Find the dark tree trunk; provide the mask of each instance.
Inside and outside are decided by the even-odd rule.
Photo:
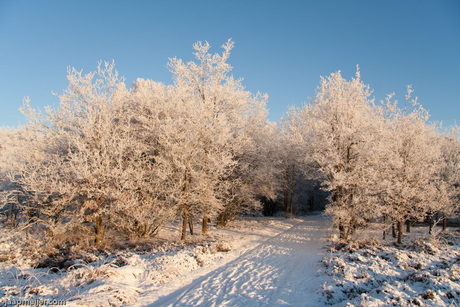
[[[202,225],[202,235],[206,235],[207,233],[208,218],[206,214],[205,214],[203,218]]]
[[[341,219],[339,219],[338,223],[339,235],[340,239],[345,240],[347,240],[347,236],[346,229]],[[341,188],[340,186],[336,188],[333,195],[333,201],[337,204],[339,201],[340,196],[341,198]]]
[[[289,213],[292,215],[294,213],[293,208],[293,202],[294,188],[294,184],[292,181],[291,184],[289,199]]]
[[[192,214],[190,214],[188,220],[189,227],[190,233],[190,235],[194,235],[194,230],[193,225],[194,227],[193,222],[193,218]]]
[[[315,196],[311,195],[308,201],[309,207],[309,211],[314,211],[314,197]]]
[[[445,216],[443,219],[443,231],[445,231],[447,227],[447,219]]]
[[[220,213],[217,218],[217,226],[220,227],[224,227],[226,226],[226,222],[224,217],[223,214],[224,213]]]
[[[397,223],[398,231],[398,237],[397,242],[398,244],[402,244],[403,227],[403,223],[402,221],[398,221]]]
[[[429,234],[432,234],[434,225],[434,220],[432,216],[430,216],[429,219]]]
[[[385,240],[386,238],[386,216],[384,213],[383,218],[383,222],[384,226],[383,231],[383,238],[381,239]]]
[[[396,232],[395,223],[393,223],[392,226],[392,237],[395,238],[397,237]]]
[[[345,240],[347,240],[346,230],[345,227],[342,222],[339,222],[338,228],[339,228],[340,239]]]
[[[288,216],[289,208],[288,191],[289,190],[285,187],[283,191],[283,201],[286,218]]]
[[[357,225],[355,217],[352,217],[350,221],[349,230],[349,235],[351,236],[355,235],[357,227]]]
[[[184,241],[185,241],[186,237],[187,225],[187,209],[185,205],[183,207],[183,220],[181,236],[181,240]]]
[[[227,205],[223,211],[218,215],[217,220],[217,226],[220,227],[225,227],[229,221],[231,221],[235,219],[241,211],[242,202],[240,199],[236,200],[235,200]]]
[[[411,224],[410,220],[407,220],[406,223],[406,232],[409,233],[410,233],[411,229]]]
[[[29,212],[27,209],[26,211],[27,227],[25,229],[26,239],[28,242],[29,238],[29,230],[31,219],[29,213]]]
[[[11,228],[15,228],[17,225],[17,218],[19,211],[18,207],[15,205],[13,205],[11,211]]]

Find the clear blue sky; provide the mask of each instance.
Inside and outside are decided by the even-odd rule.
[[[171,84],[171,75],[166,66],[169,57],[177,56],[187,61],[193,59],[192,46],[195,41],[209,41],[213,52],[221,52],[219,46],[230,37],[236,42],[230,60],[234,76],[244,78],[243,83],[250,92],[264,92],[269,94],[270,119],[277,122],[290,105],[299,106],[313,96],[321,77],[341,69],[344,78],[352,78],[359,63],[363,81],[372,87],[377,101],[394,91],[400,100],[404,99],[405,85],[412,84],[421,104],[431,112],[432,120],[441,121],[448,126],[456,122],[460,124],[460,1],[367,1],[234,1],[99,1],[93,0],[43,1],[0,0],[0,126],[16,126],[25,120],[18,110],[25,96],[30,96],[32,106],[42,108],[46,105],[58,105],[58,100],[51,92],[61,93],[67,86],[66,70],[69,65],[87,72],[96,69],[99,60],[114,60],[120,74],[125,76],[128,86],[139,77]]]

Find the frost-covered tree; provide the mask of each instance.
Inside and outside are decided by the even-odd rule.
[[[430,227],[430,234],[432,227],[442,219],[443,221],[443,229],[446,229],[447,218],[458,215],[460,208],[459,202],[460,190],[460,146],[459,129],[457,125],[447,134],[438,134],[435,144],[439,151],[438,164],[436,171],[437,176],[433,176],[431,185],[434,185],[436,194],[429,211]]]
[[[230,40],[222,46],[223,50],[222,54],[209,54],[209,43],[198,43],[194,45],[196,61],[185,63],[181,60],[174,58],[170,60],[169,67],[173,75],[175,91],[181,95],[177,100],[177,104],[187,104],[189,117],[183,120],[191,121],[187,125],[192,132],[199,134],[186,137],[196,145],[185,160],[191,163],[196,158],[198,167],[183,164],[181,166],[184,179],[183,193],[194,190],[193,196],[202,195],[197,199],[192,201],[192,197],[186,197],[191,206],[182,205],[183,225],[183,237],[185,237],[186,216],[192,205],[202,214],[203,222],[202,232],[206,233],[206,224],[209,217],[219,212],[219,219],[225,223],[239,212],[243,206],[253,207],[256,203],[255,194],[262,193],[264,188],[259,177],[262,172],[261,168],[263,164],[256,161],[256,156],[260,158],[261,152],[256,151],[256,138],[262,129],[266,128],[271,131],[266,122],[266,96],[260,95],[253,96],[242,87],[241,80],[235,80],[229,73],[232,68],[227,62],[234,43]],[[198,168],[200,173],[193,174]],[[261,190],[256,191],[255,187]]]
[[[230,182],[231,188],[229,198],[231,201],[226,203],[224,210],[219,214],[218,223],[221,226],[225,226],[229,221],[234,220],[241,212],[253,212],[261,209],[260,199],[274,200],[279,189],[280,166],[279,137],[279,129],[273,124],[266,122],[264,117],[259,117],[258,124],[252,121],[246,128],[246,136],[242,144],[242,149],[236,157],[237,165],[230,177],[226,180]]]
[[[0,130],[0,210],[1,214],[4,218],[5,223],[11,227],[17,226],[19,210],[18,204],[16,202],[10,203],[8,199],[10,197],[9,194],[13,188],[11,184],[7,178],[7,174],[12,171],[10,161],[12,161],[12,156],[11,156],[13,152],[12,148],[15,143],[17,143],[13,140],[17,137],[13,136],[16,131],[5,127],[1,127]]]
[[[404,109],[399,107],[391,94],[381,106],[375,106],[370,97],[369,88],[361,82],[358,70],[356,77],[350,81],[343,79],[339,72],[322,79],[313,101],[299,110],[292,109],[288,112],[284,132],[302,148],[307,168],[311,174],[318,169],[324,187],[331,192],[330,202],[326,210],[334,216],[334,221],[339,230],[341,239],[348,239],[358,225],[366,223],[370,219],[376,220],[382,218],[385,224],[389,221],[398,226],[398,242],[401,242],[403,224],[422,220],[429,216],[431,220],[436,216],[449,216],[458,210],[458,138],[452,134],[447,137],[438,134],[436,125],[428,123],[429,113],[411,97],[412,90],[409,86]]]
[[[393,95],[389,95],[385,104],[385,111],[387,122],[386,130],[387,134],[385,145],[385,160],[382,160],[381,167],[379,171],[379,184],[382,188],[382,207],[385,214],[397,225],[398,233],[398,242],[401,243],[403,223],[418,220],[422,220],[436,208],[440,199],[435,199],[438,194],[437,186],[440,174],[441,151],[437,141],[435,126],[428,124],[429,113],[415,100],[411,98],[412,89],[408,86],[408,93],[406,97],[406,103],[404,108],[399,108],[396,101],[391,100]]]
[[[303,145],[306,164],[319,170],[322,176],[323,186],[332,193],[326,210],[334,216],[334,221],[339,230],[341,239],[348,239],[359,224],[364,223],[371,213],[369,209],[370,203],[368,196],[369,192],[369,179],[372,175],[371,167],[376,156],[376,149],[375,145],[378,140],[377,127],[380,121],[374,109],[373,100],[369,99],[370,93],[369,87],[362,82],[358,70],[354,79],[347,81],[342,77],[340,72],[334,73],[326,78],[321,78],[321,83],[316,92],[315,99],[301,109],[293,111],[291,130],[298,142]]]
[[[446,142],[442,148],[444,165],[441,174],[441,178],[447,182],[450,187],[450,191],[449,195],[450,201],[442,211],[444,217],[451,217],[460,214],[460,127],[455,125],[445,139]]]
[[[65,140],[55,135],[46,134],[45,129],[29,117],[30,122],[25,126],[9,132],[3,140],[3,154],[0,158],[5,182],[9,185],[1,191],[3,197],[2,203],[15,211],[16,216],[19,210],[26,219],[26,234],[32,224],[46,225],[48,240],[53,237],[55,228],[62,219],[66,217],[65,213],[75,194],[75,190],[71,184],[69,168],[65,155],[67,150]],[[26,100],[23,112],[28,113],[28,100]],[[41,118],[36,114],[36,119]],[[42,118],[41,123],[45,122]]]
[[[49,189],[53,198],[63,199],[68,204],[72,204],[73,218],[81,217],[83,221],[93,225],[95,233],[95,243],[100,244],[104,238],[106,228],[112,224],[130,235],[147,236],[155,233],[162,222],[162,206],[158,206],[158,199],[165,200],[167,191],[161,181],[152,179],[158,168],[151,165],[151,158],[136,130],[136,117],[129,105],[131,95],[114,69],[114,64],[105,63],[99,66],[97,71],[83,75],[81,71],[70,69],[68,74],[69,86],[59,98],[61,104],[54,110],[48,107],[43,114],[33,109],[26,103],[23,110],[30,122],[26,129],[34,131],[25,135],[29,138],[37,139],[33,142],[27,142],[33,159],[41,162],[35,168],[38,174],[27,172],[25,177],[29,182],[25,191],[37,191],[33,195],[41,195]],[[48,188],[40,182],[45,178],[52,179],[58,183],[54,189]],[[31,166],[32,162],[16,159],[20,165],[17,169]]]
[[[140,79],[136,81],[134,93],[136,97],[144,97],[137,102],[144,110],[139,118],[145,138],[144,143],[150,147],[150,151],[155,152],[154,160],[169,168],[170,172],[168,177],[175,190],[171,191],[172,199],[172,204],[183,217],[183,227],[182,238],[185,239],[187,222],[191,213],[195,211],[206,214],[215,214],[222,205],[221,192],[224,188],[220,179],[230,170],[234,163],[229,148],[229,139],[231,135],[223,118],[214,118],[212,111],[208,106],[195,99],[180,87],[171,86],[167,87],[157,83]]]
[[[97,245],[103,241],[111,212],[111,206],[118,201],[123,193],[123,188],[120,181],[126,174],[124,159],[130,156],[129,132],[126,128],[126,121],[123,117],[123,107],[124,99],[128,94],[123,82],[114,69],[114,64],[105,63],[104,65],[99,65],[97,72],[91,72],[85,75],[74,69],[69,69],[68,74],[69,86],[59,98],[60,102],[58,109],[47,112],[51,125],[47,128],[68,141],[70,168],[74,176],[73,180],[77,186],[81,204],[80,212],[87,222],[94,223],[95,231],[95,241]]]
[[[255,208],[257,196],[273,196],[275,187],[271,175],[275,172],[274,163],[264,163],[276,156],[271,146],[277,137],[276,127],[266,121],[266,96],[260,95],[253,96],[242,87],[241,82],[228,75],[232,68],[227,62],[233,43],[229,40],[223,47],[223,54],[209,54],[209,44],[194,44],[197,63],[171,59],[169,67],[173,75],[174,85],[167,86],[148,80],[137,79],[130,91],[126,89],[123,79],[118,76],[113,63],[100,64],[97,71],[86,74],[74,69],[68,71],[69,86],[59,97],[59,106],[54,109],[48,108],[42,113],[25,104],[23,110],[29,121],[12,142],[28,150],[15,156],[10,178],[33,203],[36,208],[39,203],[41,213],[54,219],[58,212],[67,212],[68,219],[84,221],[94,227],[96,245],[103,241],[106,228],[112,226],[128,235],[141,237],[155,235],[163,223],[177,214],[183,215],[182,239],[185,239],[187,221],[193,222],[189,216],[199,214],[203,219],[202,233],[206,233],[208,218],[220,215],[226,220],[233,218],[244,207]],[[9,200],[21,191],[9,194]],[[7,151],[14,156],[15,150]]]

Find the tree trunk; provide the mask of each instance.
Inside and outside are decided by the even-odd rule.
[[[17,218],[19,211],[19,210],[16,205],[13,205],[12,209],[11,210],[11,228],[15,228],[17,225]]]
[[[220,227],[225,227],[229,221],[233,221],[238,215],[241,211],[242,200],[241,199],[237,199],[225,206],[224,210],[220,213],[219,214],[217,218],[217,226]]]
[[[207,234],[207,230],[208,218],[206,213],[203,217],[202,226],[202,235],[206,235]]]
[[[95,242],[96,246],[99,246],[103,242],[105,234],[105,228],[106,228],[103,224],[102,218],[99,214],[95,219],[96,219],[96,229]]]
[[[447,227],[447,219],[445,216],[443,219],[443,231],[445,231]]]
[[[288,191],[286,187],[285,187],[283,191],[283,200],[285,212],[285,216],[288,217],[288,210],[289,212],[288,203]]]
[[[395,223],[393,223],[392,226],[392,237],[395,238],[397,237],[396,232]]]
[[[294,185],[292,182],[291,185],[289,200],[289,212],[292,216],[294,214],[293,207],[293,201],[294,189]]]
[[[433,217],[431,215],[429,218],[429,234],[432,234],[434,223]]]
[[[217,218],[217,226],[220,227],[225,227],[226,225],[225,218],[223,217],[223,213],[220,213]]]
[[[227,205],[222,212],[220,212],[217,218],[217,226],[220,227],[225,227],[227,224],[229,220],[230,216],[230,212],[231,208],[228,206],[233,206],[233,203],[231,203]]]
[[[353,216],[350,221],[349,230],[349,232],[350,236],[354,236],[356,233],[357,225],[356,220],[357,219]]]
[[[30,221],[30,219],[31,221],[28,210],[26,210],[26,211],[27,227],[25,229],[26,239],[28,242],[29,238],[29,234]]]
[[[185,241],[186,237],[187,225],[188,218],[187,220],[187,205],[185,204],[183,204],[183,223],[182,227],[181,240],[184,241]],[[186,171],[184,175],[184,185],[182,189],[183,192],[187,192],[189,190],[189,186],[188,184],[190,179],[188,177],[188,172]]]
[[[406,232],[409,233],[410,233],[411,229],[411,224],[410,220],[407,220],[406,223]]]
[[[339,222],[338,228],[339,228],[340,239],[345,240],[346,242],[347,238],[346,231],[345,227],[342,222]]]
[[[188,220],[189,225],[190,235],[194,235],[193,224],[193,218],[192,214],[190,214]]]
[[[338,224],[339,234],[339,238],[343,240],[346,240],[346,230],[341,219],[339,218]],[[339,202],[339,198],[341,194],[341,188],[340,186],[335,188],[333,195],[333,202],[337,205]]]
[[[187,209],[185,205],[183,207],[183,223],[182,227],[181,240],[184,241],[185,241],[186,237],[187,225]]]
[[[314,211],[314,197],[315,196],[311,195],[308,201],[309,206],[309,210],[310,212]]]
[[[398,237],[397,242],[398,244],[402,244],[402,240],[403,228],[403,223],[402,221],[398,221],[397,223],[398,231]]]
[[[29,241],[29,225],[25,228],[26,240]]]
[[[383,228],[383,240],[387,239],[386,238],[386,216],[384,213],[383,218],[383,225],[384,223]]]

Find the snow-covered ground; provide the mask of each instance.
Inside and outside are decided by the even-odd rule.
[[[318,273],[318,265],[323,256],[322,251],[327,236],[330,223],[322,216],[318,215],[295,220],[289,229],[261,242],[234,260],[199,278],[151,304],[150,306],[198,306],[270,306],[283,305],[306,306],[316,306],[321,303],[321,296],[316,292],[323,279]]]
[[[449,306],[456,307],[460,306],[460,234],[457,229],[452,229],[434,239],[426,235],[427,227],[416,227],[405,239],[401,247],[391,243],[394,239],[382,242],[370,238],[355,242],[338,251],[332,250],[323,260],[325,272],[333,279],[323,284],[322,289],[326,303],[336,306]]]
[[[233,222],[226,228],[210,227],[210,236],[189,236],[188,244],[182,244],[177,241],[160,241],[164,244],[153,244],[150,249],[96,253],[88,253],[74,263],[69,269],[34,268],[21,259],[14,258],[0,263],[0,306],[18,299],[66,300],[66,306],[204,306],[320,306],[324,305],[353,306],[460,306],[460,234],[454,230],[440,236],[438,242],[420,238],[426,232],[426,228],[414,228],[410,236],[405,237],[404,248],[391,244],[392,237],[383,244],[374,239],[363,239],[339,250],[334,250],[326,239],[337,235],[330,229],[331,221],[321,214],[294,219],[259,217],[246,217]],[[161,232],[164,237],[179,237],[177,225],[172,225]],[[378,231],[364,231],[363,236],[378,236]],[[4,245],[0,250],[12,248]]]
[[[321,293],[317,291],[326,276],[318,276],[320,261],[324,255],[323,247],[326,239],[331,233],[329,220],[321,215],[293,219],[258,217],[247,217],[234,222],[227,228],[211,228],[209,237],[189,237],[193,244],[171,244],[165,247],[156,247],[153,251],[135,252],[116,252],[99,255],[89,255],[86,259],[78,260],[70,270],[35,269],[20,262],[14,265],[9,262],[0,263],[0,303],[6,303],[18,298],[35,299],[63,299],[67,301],[67,306],[117,306],[126,305],[143,306],[184,305],[226,306],[289,305],[316,306],[322,301]],[[170,235],[179,235],[172,230]]]

